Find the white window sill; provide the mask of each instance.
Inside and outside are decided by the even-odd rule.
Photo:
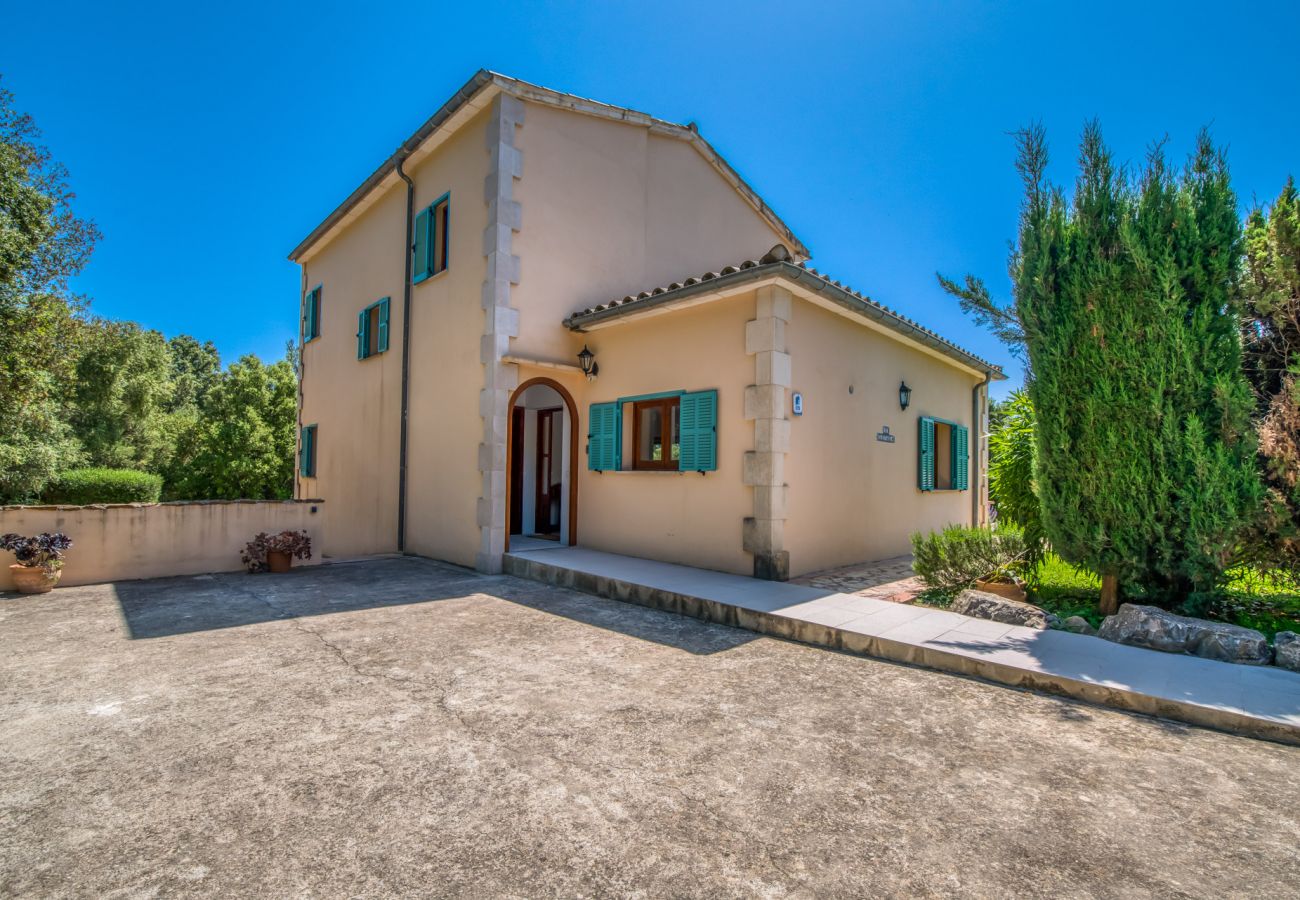
[[[611,475],[663,476],[679,476],[691,474],[699,474],[693,471],[675,470],[631,469],[622,469],[618,470],[608,470],[594,474]]]

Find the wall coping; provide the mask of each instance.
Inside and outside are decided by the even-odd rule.
[[[256,500],[248,499],[226,500],[168,501],[154,503],[133,503],[70,505],[10,505],[0,506],[0,512],[16,510],[94,510],[121,509],[140,509],[158,507],[207,506],[226,505],[287,505],[324,504],[323,499],[304,499],[274,500]]]

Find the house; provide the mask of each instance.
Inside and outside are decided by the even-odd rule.
[[[480,70],[290,253],[301,267],[303,340],[298,497],[323,497],[331,557],[403,551],[497,572],[507,549],[548,541],[774,579],[907,552],[911,531],[985,520],[988,383],[1003,376],[997,367],[806,266],[809,250],[695,129]]]

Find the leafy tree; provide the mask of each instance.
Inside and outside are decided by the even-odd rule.
[[[1244,302],[1243,335],[1245,370],[1253,388],[1260,441],[1260,468],[1269,495],[1264,517],[1250,541],[1261,563],[1300,574],[1300,198],[1293,178],[1289,179],[1270,210],[1255,209],[1246,225],[1246,263],[1240,291]]]
[[[47,148],[39,142],[40,132],[31,116],[14,110],[12,93],[0,86],[0,295],[10,300],[19,295],[66,294],[67,280],[84,268],[100,235],[92,221],[78,217],[71,207],[75,196],[67,184],[67,169],[55,161]]]
[[[137,323],[95,319],[84,324],[84,349],[78,362],[70,421],[90,463],[95,466],[158,471],[168,460],[172,448],[166,415],[172,396],[171,361],[166,340],[156,331],[142,329]]]
[[[31,117],[14,109],[12,93],[0,87],[0,502],[31,501],[54,474],[81,461],[80,449],[64,420],[62,401],[71,386],[80,334],[76,317],[84,302],[67,294],[67,280],[85,267],[99,234],[92,222],[78,217],[72,210],[73,195],[67,184],[67,172],[39,142],[40,134]]]
[[[999,405],[999,415],[991,423],[990,446],[989,490],[999,523],[1010,523],[1022,529],[1026,548],[1026,561],[1034,566],[1040,561],[1046,549],[1046,541],[1040,513],[1040,504],[1035,487],[1035,420],[1033,407],[1027,392],[1019,389]]]
[[[1116,168],[1094,122],[1084,129],[1073,201],[1045,180],[1047,149],[1041,126],[1020,132],[1018,167],[1025,186],[1019,237],[1009,262],[1015,293],[1014,318],[1023,329],[1029,364],[1028,394],[1036,416],[1035,481],[1044,532],[1060,556],[1103,575],[1103,612],[1115,611],[1121,589],[1139,589],[1160,605],[1198,604],[1208,599],[1235,553],[1237,537],[1254,514],[1261,492],[1254,466],[1255,445],[1249,419],[1252,398],[1242,375],[1235,286],[1241,259],[1241,230],[1225,159],[1203,132],[1184,172],[1172,173],[1157,145],[1136,177]]]
[[[211,388],[219,381],[222,371],[219,353],[214,343],[210,341],[201,343],[191,336],[182,334],[170,339],[167,344],[171,363],[172,394],[167,408],[172,411],[201,406]]]
[[[172,467],[170,494],[186,498],[237,499],[285,499],[292,496],[296,423],[297,375],[288,358],[267,366],[250,354],[230,366],[206,396],[193,427],[181,436],[176,456],[186,458],[184,467]]]

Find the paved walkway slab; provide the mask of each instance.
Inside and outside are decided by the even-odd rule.
[[[1100,704],[1272,740],[1300,745],[1300,674],[1273,667],[1243,666],[1125,646],[1089,636],[1004,625],[925,607],[898,604],[866,596],[837,593],[812,586],[767,581],[573,547],[507,553],[506,570],[511,574],[820,646],[977,677],[1014,686],[1065,695]]]

